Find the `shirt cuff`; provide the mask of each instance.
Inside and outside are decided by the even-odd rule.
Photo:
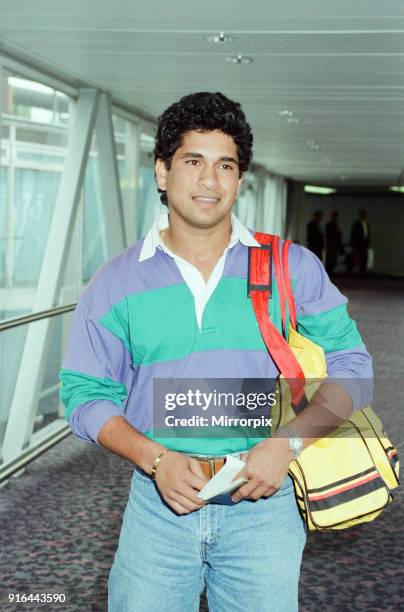
[[[336,371],[331,374],[321,382],[326,383],[335,383],[345,389],[352,399],[353,405],[353,411],[356,411],[371,403],[373,395],[373,390],[374,384],[372,378],[360,378],[350,377],[345,371],[338,372]]]
[[[124,416],[124,410],[109,400],[95,400],[81,405],[74,410],[70,417],[69,422],[72,431],[79,437],[87,441],[98,444],[98,434],[102,427],[111,419],[116,416]]]

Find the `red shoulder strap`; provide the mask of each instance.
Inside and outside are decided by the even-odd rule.
[[[285,293],[288,305],[290,320],[293,329],[297,328],[296,312],[294,298],[292,290],[288,261],[288,257],[290,245],[292,244],[291,240],[284,240],[282,248],[282,258],[283,280]]]
[[[301,367],[286,341],[270,320],[269,316],[268,307],[270,293],[269,280],[271,273],[271,254],[273,254],[275,272],[278,284],[281,301],[282,319],[286,319],[285,294],[279,259],[279,237],[257,232],[254,237],[264,247],[250,247],[249,266],[249,293],[263,340],[277,367],[287,380],[292,394],[292,401],[295,406],[299,405],[304,396],[305,377]]]
[[[274,235],[273,242],[273,256],[275,276],[277,280],[281,311],[282,329],[285,333],[286,317],[286,298],[285,300],[286,292],[284,283],[284,279],[281,267],[279,251],[279,237]]]

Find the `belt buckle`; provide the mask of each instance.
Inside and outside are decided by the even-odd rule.
[[[209,475],[211,479],[215,474],[215,459],[208,459],[209,465]]]

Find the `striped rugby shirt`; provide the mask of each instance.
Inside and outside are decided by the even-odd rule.
[[[247,292],[248,247],[239,241],[228,248],[225,257],[223,272],[203,311],[201,327],[197,323],[194,298],[175,261],[168,253],[158,247],[148,259],[141,258],[142,248],[149,234],[104,265],[94,276],[85,290],[77,306],[60,379],[62,383],[61,396],[71,428],[76,435],[88,441],[97,442],[97,434],[104,424],[114,416],[121,415],[147,436],[174,450],[213,455],[246,451],[264,438],[239,435],[235,437],[156,437],[153,431],[153,378],[239,378],[275,378],[279,373],[262,340]],[[328,376],[343,385],[351,395],[355,410],[371,402],[372,361],[355,324],[347,312],[347,300],[330,281],[320,261],[307,248],[292,244],[289,254],[289,265],[296,307],[299,332],[323,347],[326,356]],[[269,314],[277,328],[281,330],[281,317],[278,291],[274,280]]]

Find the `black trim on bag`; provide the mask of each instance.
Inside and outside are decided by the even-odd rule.
[[[317,511],[326,510],[356,499],[358,499],[371,492],[374,492],[385,487],[383,479],[379,476],[371,481],[359,485],[349,490],[337,493],[321,500],[307,500],[310,506],[313,511]]]
[[[395,466],[399,461],[398,454],[394,455],[389,458],[389,462],[391,463],[393,468],[395,467]],[[397,476],[396,477],[397,479]]]
[[[396,455],[396,461],[398,461],[398,452],[395,446],[390,446],[385,448],[378,434],[372,424],[369,418],[366,414],[364,409],[360,411],[364,415],[380,444],[386,456],[388,464],[389,465],[396,480],[397,484],[401,484],[400,483],[399,479],[395,471],[393,466],[391,464],[391,460],[388,456],[388,450],[395,450],[397,454]],[[390,444],[392,444],[390,440],[386,434],[385,436],[388,440]]]
[[[308,494],[326,491],[342,484],[344,484],[375,471],[375,466],[367,469],[362,472],[353,475],[345,478],[338,481],[333,482],[318,488],[308,489]]]

